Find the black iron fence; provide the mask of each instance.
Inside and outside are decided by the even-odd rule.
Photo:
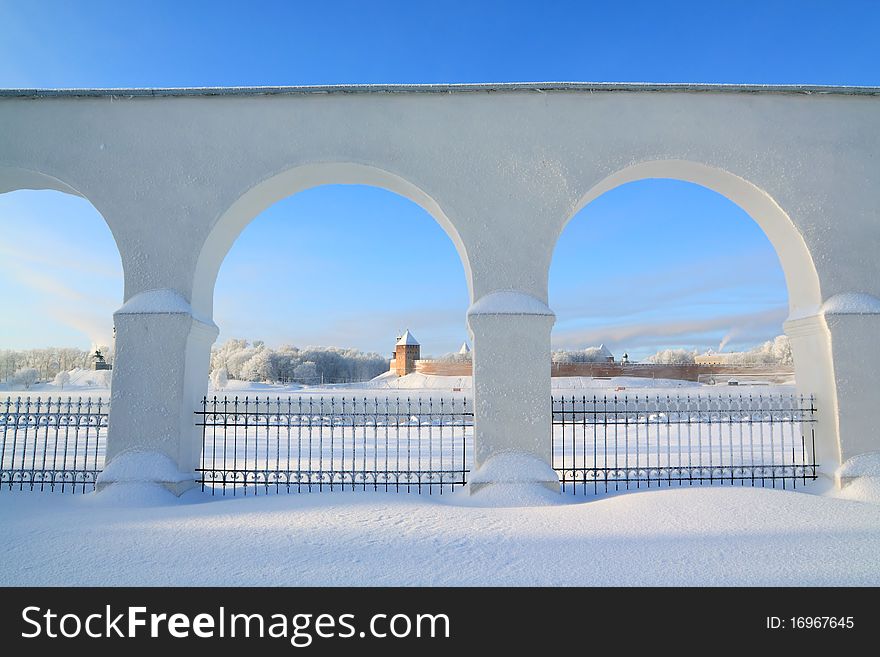
[[[81,398],[18,398],[0,401],[0,429],[2,436],[0,443],[0,490],[30,490],[68,492],[84,492],[94,490],[96,479],[104,463],[109,403],[101,399]]]
[[[227,494],[349,489],[367,489],[441,493],[465,484],[471,467],[473,431],[473,403],[465,397],[300,397],[204,399],[196,417],[202,436],[202,455],[197,477],[204,491]],[[816,407],[812,397],[770,394],[711,396],[570,396],[553,398],[553,464],[566,491],[595,493],[666,485],[739,485],[793,487],[817,477],[815,454]],[[99,398],[19,398],[0,400],[0,490],[83,492],[93,490],[104,461],[109,403]]]
[[[278,398],[204,398],[196,423],[202,430],[202,457],[198,472],[202,489],[221,494],[285,492],[349,489],[442,493],[464,484],[471,465],[473,418],[472,402],[466,398],[317,397],[301,396]]]
[[[594,493],[655,486],[725,484],[792,487],[817,477],[818,464],[814,461],[816,409],[813,397],[778,394],[733,396],[581,396],[553,397],[553,465],[559,474],[563,490]]]

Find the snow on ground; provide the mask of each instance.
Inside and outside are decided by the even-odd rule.
[[[401,377],[389,372],[365,382],[311,386],[292,384],[277,384],[232,380],[222,389],[209,388],[208,396],[264,396],[277,397],[319,395],[362,395],[399,394],[403,390],[407,396],[435,396],[439,393],[460,393],[469,394],[472,390],[472,376],[443,376],[414,373]],[[690,394],[711,395],[784,393],[788,394],[796,392],[794,385],[741,384],[737,386],[711,385],[688,381],[634,377],[593,378],[589,377],[553,377],[551,381],[553,393],[561,395],[673,395]],[[110,391],[107,382],[110,373],[76,369],[71,371],[71,382],[62,388],[50,382],[37,384],[26,390],[17,388],[12,384],[0,384],[0,398],[31,397],[101,397],[109,399]]]
[[[580,498],[539,489],[519,492],[489,488],[469,498],[463,490],[443,497],[368,492],[337,492],[222,499],[191,491],[178,499],[160,489],[120,485],[98,494],[72,495],[0,492],[0,522],[4,528],[1,585],[542,585],[559,586],[582,585],[879,585],[880,577],[880,505],[799,492],[745,488],[692,488],[645,491],[598,498]]]
[[[63,387],[51,382],[34,384],[27,389],[19,386],[12,382],[0,383],[0,399],[22,397],[40,398],[75,397],[87,397],[92,398],[101,397],[109,399],[109,393],[110,371],[97,371],[79,368],[69,370],[70,380]]]
[[[859,477],[854,480],[846,484],[841,491],[837,494],[839,498],[871,502],[880,504],[880,477]]]
[[[441,496],[348,491],[237,498],[213,496],[194,490],[179,498],[150,485],[116,484],[99,494],[67,495],[3,490],[0,494],[0,526],[4,527],[0,585],[674,585],[880,585],[880,485],[876,477],[861,476],[838,493],[818,481],[796,492],[744,487],[676,488],[591,497],[561,495],[525,484],[491,486],[470,497],[463,491]],[[318,387],[282,386],[234,381],[225,389],[210,394],[275,396],[312,395],[405,396],[469,394],[471,377],[441,377],[412,374],[399,379],[385,376],[368,383]],[[793,386],[708,386],[688,382],[622,378],[607,379],[553,378],[553,394],[596,395],[676,394],[727,395],[795,392]],[[109,396],[109,390],[84,372],[62,391],[47,383],[8,396]]]
[[[428,375],[415,372],[401,377],[387,373],[366,382],[317,386],[282,385],[232,381],[223,390],[210,390],[209,395],[226,396],[250,394],[276,396],[297,395],[363,395],[374,396],[378,395],[435,396],[442,393],[455,393],[470,394],[472,390],[472,377]],[[589,377],[552,377],[551,384],[553,394],[582,396],[605,395],[694,395],[791,394],[797,392],[794,384],[741,384],[737,386],[711,385],[688,381],[634,377],[595,378]]]
[[[390,372],[379,376],[368,382],[360,384],[351,384],[352,388],[362,387],[367,389],[382,390],[446,390],[451,391],[455,389],[469,391],[472,387],[472,376],[449,376],[427,375],[416,372],[400,377]]]
[[[402,390],[408,395],[435,395],[442,392],[469,394],[472,390],[472,377],[428,375],[415,372],[402,377],[387,373],[365,382],[316,386],[280,385],[235,381],[230,381],[228,386],[221,390],[210,390],[209,395],[257,394],[262,395],[358,395],[395,394]],[[792,394],[797,390],[793,384],[741,384],[737,386],[711,385],[688,381],[634,377],[595,378],[589,377],[552,377],[551,384],[553,393],[563,395],[652,395],[699,395]]]

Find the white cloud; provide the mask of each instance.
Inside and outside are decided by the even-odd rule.
[[[601,343],[616,345],[624,343],[652,344],[656,345],[667,344],[673,340],[691,344],[703,334],[714,331],[729,331],[734,327],[751,330],[755,333],[766,332],[769,338],[778,333],[778,328],[787,315],[787,307],[777,307],[770,309],[747,313],[733,314],[697,319],[677,319],[661,321],[635,322],[630,323],[561,331],[553,336],[554,348],[571,348],[595,345]]]
[[[94,259],[83,258],[81,254],[69,253],[67,248],[59,244],[53,244],[40,241],[40,250],[25,249],[15,248],[8,244],[0,244],[0,260],[9,263],[15,263],[21,267],[35,267],[67,270],[69,272],[76,272],[116,280],[123,280],[121,264],[117,257],[116,263],[106,263],[99,259]],[[32,244],[33,240],[26,243]]]
[[[661,268],[654,272],[631,273],[621,265],[620,273],[607,271],[598,279],[587,281],[580,285],[569,287],[551,285],[551,306],[561,320],[583,317],[620,317],[642,313],[649,310],[668,309],[673,303],[699,298],[703,304],[715,300],[721,303],[729,303],[735,300],[736,292],[744,299],[753,301],[757,287],[776,303],[787,301],[784,283],[775,293],[768,285],[779,265],[770,262],[767,252],[756,250],[743,253],[722,255],[708,259],[696,260],[673,269]],[[626,254],[621,255],[625,262]]]

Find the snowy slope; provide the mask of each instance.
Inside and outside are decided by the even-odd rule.
[[[491,495],[467,497],[461,492],[441,497],[368,492],[322,493],[212,500],[195,491],[178,500],[160,490],[118,488],[98,495],[72,496],[0,492],[0,523],[4,528],[4,556],[0,566],[0,585],[610,585],[880,585],[880,506],[801,493],[745,488],[669,489],[586,500],[539,491],[516,499],[523,506],[503,509]]]

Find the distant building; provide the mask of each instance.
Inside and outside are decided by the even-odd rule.
[[[615,360],[614,356],[607,347],[602,343],[597,351],[597,355],[601,362],[613,363]]]
[[[420,345],[407,328],[403,335],[398,338],[391,363],[391,371],[393,371],[399,376],[403,376],[416,371],[416,361],[420,360]]]
[[[462,344],[458,354],[462,357],[466,358],[470,358],[470,354],[471,350],[466,341],[462,343]]]

